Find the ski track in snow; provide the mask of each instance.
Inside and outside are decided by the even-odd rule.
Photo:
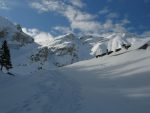
[[[83,113],[150,113],[150,75],[149,77],[150,71],[150,57],[149,52],[150,48],[147,50],[139,50],[131,51],[127,53],[116,56],[107,57],[103,57],[98,59],[94,59],[84,62],[76,63],[71,66],[68,66],[62,69],[62,73],[66,73],[66,75],[71,76],[68,74],[72,73],[71,77],[78,81],[80,83],[81,87],[82,90],[81,95],[83,95],[81,103],[83,108],[78,112]]]
[[[28,94],[27,96],[25,95],[21,96],[22,100],[21,100],[13,105],[11,105],[11,110],[9,107],[6,112],[3,111],[3,113],[73,113],[77,112],[77,110],[79,110],[81,106],[80,103],[81,99],[80,94],[80,88],[78,84],[73,80],[69,80],[66,77],[59,73],[59,71],[54,71],[53,69],[53,71],[38,73],[40,74],[28,76],[28,78],[26,78],[26,82],[22,82],[24,83],[30,84],[32,86],[21,86],[21,88],[26,88],[31,87],[32,90],[36,90]],[[31,84],[32,80],[34,82]],[[4,101],[8,101],[7,99]],[[39,78],[38,79],[38,80],[35,79]],[[21,83],[21,82],[19,83],[20,85]],[[18,89],[13,89],[16,90]]]
[[[150,113],[150,75],[149,77],[150,69],[150,47],[146,50],[135,50],[120,54],[121,53],[114,54],[110,56],[101,57],[101,58],[84,61],[68,66],[56,69],[47,70],[43,70],[30,75],[23,76],[17,75],[14,77],[7,77],[2,74],[0,81],[0,101],[0,109],[2,113]]]
[[[79,39],[72,33],[55,38],[52,42],[43,40],[42,47],[46,46],[56,54],[49,54],[49,59],[41,71],[36,69],[40,66],[40,62],[31,62],[31,55],[38,53],[39,44],[32,42],[32,38],[19,31],[13,23],[2,17],[0,17],[0,29],[9,32],[0,40],[2,41],[6,38],[9,43],[12,60],[14,67],[12,71],[17,76],[11,76],[0,71],[0,113],[150,113],[150,47],[146,50],[134,50],[146,44],[150,45],[149,37],[145,37],[141,38],[129,33],[107,33],[102,35],[86,35]],[[80,60],[91,58],[91,54],[98,55],[108,52],[105,50],[114,51],[119,48],[123,49],[118,52],[114,52],[110,55],[107,55],[98,59],[93,59],[85,61]],[[51,69],[56,67],[52,64],[66,65],[78,61],[82,61],[71,65],[57,69]],[[17,32],[25,38],[23,42],[19,39],[15,39],[14,35]],[[122,44],[133,45],[127,50],[122,48]],[[70,55],[70,49],[73,54],[75,55]],[[52,70],[43,70],[46,68]],[[78,58],[74,57],[78,54]]]

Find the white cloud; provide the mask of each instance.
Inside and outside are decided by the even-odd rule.
[[[84,5],[81,1],[82,0],[71,0],[71,2],[70,3],[74,5],[71,5],[59,0],[40,0],[37,2],[32,2],[31,5],[33,8],[37,9],[41,12],[55,11],[56,12],[62,15],[68,19],[70,23],[70,26],[72,30],[79,29],[81,31],[96,31],[99,27],[100,26],[98,22],[94,20],[96,17],[96,16],[82,11],[77,7],[80,7]]]
[[[113,23],[113,19],[120,17],[118,16],[120,15],[114,12],[110,12],[110,11],[107,7],[99,11],[99,15],[104,15],[105,13],[106,22],[103,23],[103,24],[97,21],[96,20],[97,15],[95,15],[85,12],[79,8],[83,8],[84,4],[80,1],[82,0],[70,0],[69,2],[65,0],[37,0],[33,2],[31,2],[32,9],[33,8],[34,8],[41,12],[47,12],[51,11],[56,12],[60,14],[65,17],[69,22],[70,24],[69,29],[67,28],[62,27],[58,26],[53,29],[54,30],[64,33],[67,32],[71,31],[70,30],[74,32],[75,30],[79,30],[83,33],[93,32],[98,33],[102,31],[104,32],[107,31],[116,31],[117,33],[117,29],[119,32],[123,31],[121,32],[125,31],[124,25],[128,24],[131,22],[127,19],[124,19],[122,20],[118,23]]]
[[[126,27],[124,27],[119,23],[118,23],[114,25],[113,31],[116,32],[125,32],[128,31],[124,28]]]
[[[10,9],[8,5],[8,1],[4,0],[0,0],[0,9],[5,10],[9,10]]]
[[[74,29],[79,29],[83,32],[99,32],[99,31],[101,27],[101,26],[98,22],[90,21],[74,21],[71,23],[71,27]]]
[[[109,13],[109,9],[106,7],[98,12],[100,13],[98,14],[103,15]]]
[[[71,0],[71,4],[80,8],[82,8],[82,7],[86,5],[82,2],[80,1],[82,0]]]
[[[109,10],[108,7],[105,7],[105,8],[99,11],[99,15],[105,16],[107,19],[112,19],[120,17],[119,16],[119,14],[114,12],[111,12],[110,8]]]
[[[103,28],[106,30],[113,29],[114,25],[113,27],[113,24],[111,20],[108,20],[103,24]]]
[[[38,0],[38,3],[37,0],[33,2],[32,1],[30,5],[31,7],[36,9],[41,12],[55,11],[60,12],[64,10],[65,6],[63,6],[63,2],[59,2],[58,0]]]
[[[48,9],[44,7],[42,7],[44,6],[39,3],[35,2],[33,2],[32,4],[32,8],[33,7],[37,9],[39,9],[40,12],[44,12],[48,11]]]
[[[121,21],[122,25],[124,25],[132,23],[126,18],[125,18]]]
[[[44,32],[34,28],[32,29],[22,28],[23,32],[29,35],[34,38],[35,42],[41,45],[46,45],[47,44],[55,38],[49,33],[45,32]]]
[[[76,9],[76,8],[69,6],[68,6],[66,11],[64,12],[64,16],[68,18],[66,19],[68,19],[70,23],[70,27],[74,30],[74,29],[78,29],[82,31],[82,32],[86,32],[90,31],[88,32],[94,31],[92,32],[96,31],[95,32],[99,30],[100,26],[100,25],[97,21],[93,20],[97,17],[94,15],[92,15],[85,12],[81,12],[81,11]]]
[[[110,13],[109,13],[106,17],[110,19],[117,18],[120,16],[116,13],[112,12]]]
[[[32,29],[22,28],[23,32],[31,36],[31,37],[35,37],[36,35],[40,33],[40,31],[38,29],[34,28]]]
[[[68,6],[64,12],[61,13],[66,17],[67,17],[67,18],[70,22],[75,21],[94,21],[94,20],[96,16],[94,15],[92,15],[88,13],[81,11],[74,7],[70,6]]]
[[[143,32],[141,36],[148,37],[150,37],[150,30],[149,31],[145,31],[144,34]]]
[[[57,26],[53,28],[54,32],[56,31],[57,32],[61,32],[59,33],[65,34],[71,32],[72,32],[70,28],[68,27],[61,26]]]
[[[108,7],[105,7],[105,8],[99,11],[100,12],[98,13],[106,18],[106,21],[102,24],[103,28],[102,26],[102,31],[107,32],[111,31],[116,32],[126,32],[126,30],[124,26],[130,23],[130,21],[126,18],[125,18],[122,20],[118,21],[118,23],[114,23],[114,21],[113,20],[117,18],[119,18],[119,14],[114,12],[111,12],[110,8],[109,10]],[[111,2],[113,0],[108,0],[108,2]]]
[[[103,27],[102,27],[104,32],[110,32],[108,31],[119,32],[126,32],[127,31],[124,26],[125,25],[127,25],[121,21],[120,23],[113,23],[113,21],[109,19],[107,20],[106,21],[103,25]]]
[[[22,7],[22,2],[19,0],[0,0],[0,10],[6,10],[7,11],[8,10],[9,11],[14,8],[19,7],[23,8]]]
[[[54,38],[53,37],[50,33],[42,32],[41,32],[34,37],[35,42],[41,45],[43,45],[47,44],[52,41],[53,41]]]

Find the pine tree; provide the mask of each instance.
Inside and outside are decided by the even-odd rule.
[[[0,47],[0,59],[1,71],[2,69],[2,59],[3,51]]]
[[[12,68],[11,60],[10,57],[10,53],[7,43],[6,39],[3,43],[1,50],[3,51],[2,55],[1,56],[1,71],[4,66],[8,71],[11,67]]]

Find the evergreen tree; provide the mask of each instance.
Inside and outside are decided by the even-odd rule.
[[[0,59],[1,71],[2,69],[2,59],[3,51],[0,47]]]
[[[8,71],[11,67],[12,68],[11,60],[10,57],[10,53],[7,43],[7,41],[5,40],[2,45],[1,51],[2,50],[3,51],[1,57],[1,62],[0,60],[1,66],[1,71],[4,66]]]

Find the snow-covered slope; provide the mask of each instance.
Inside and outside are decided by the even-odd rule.
[[[4,41],[2,40],[6,40],[8,41],[10,46],[22,46],[28,43],[33,43],[34,40],[28,35],[22,32],[21,27],[20,25],[15,25],[11,22],[5,18],[0,16],[0,42]]]
[[[79,111],[79,113],[98,113],[102,112],[103,113],[142,113],[140,112],[149,113],[150,111],[150,82],[149,84],[150,76],[149,77],[150,69],[150,48],[146,49],[148,50],[136,50],[132,51],[122,54],[115,55],[103,57],[99,59],[94,59],[87,61],[85,61],[68,66],[62,69],[62,73],[67,75],[67,77],[71,77],[72,79],[77,80],[78,84],[80,84],[81,88],[81,95],[82,99],[81,103],[82,107]]]
[[[75,34],[68,34],[63,36],[57,37],[54,39],[55,40],[48,44],[47,46],[49,50],[49,59],[51,59],[51,61],[52,61],[54,65],[58,66],[62,66],[66,65],[71,64],[78,61],[78,57],[79,43],[80,43],[74,35]]]
[[[58,66],[62,66],[74,63],[75,62],[76,62],[89,59],[96,56],[96,55],[100,55],[104,53],[106,53],[106,51],[115,51],[118,49],[124,48],[123,45],[128,46],[134,45],[138,39],[136,39],[137,37],[128,33],[107,33],[107,35],[101,34],[103,35],[83,35],[79,37],[72,33],[57,37],[52,41],[50,42],[45,44],[44,47],[47,47],[49,51],[49,57],[48,59],[52,61],[54,65]]]
[[[31,61],[30,56],[32,55],[33,51],[36,51],[38,47],[38,44],[34,43],[34,41],[32,37],[28,35],[23,32],[21,26],[19,25],[15,25],[7,19],[3,17],[0,17],[0,47],[4,40],[7,40],[9,48],[10,48],[11,58],[12,63],[13,67],[13,70],[19,70],[19,68],[21,73],[22,69],[25,69],[24,67],[27,67],[28,64],[29,66]],[[23,70],[25,71],[27,70]]]
[[[101,113],[150,113],[150,75],[149,77],[150,69],[150,37],[145,37],[141,38],[129,33],[107,33],[99,35],[85,35],[78,37],[73,33],[58,37],[51,41],[41,41],[40,45],[34,42],[33,38],[24,33],[19,25],[15,25],[3,17],[0,17],[0,43],[7,39],[10,49],[13,68],[11,71],[15,76],[3,73],[6,71],[0,71],[0,113]],[[96,59],[95,56],[97,55],[101,56],[103,53],[103,57]],[[61,66],[69,65],[65,67],[61,67]],[[107,52],[113,52],[110,54]],[[128,48],[127,46],[132,46]]]
[[[98,56],[102,56],[107,55],[113,52],[115,52],[112,54],[117,54],[118,49],[123,49],[120,51],[126,51],[128,50],[124,49],[127,45],[132,47],[127,51],[132,50],[139,48],[145,44],[150,40],[149,38],[141,39],[139,37],[129,33],[112,33],[98,34],[94,35],[92,34],[88,34],[80,36],[76,36],[76,35],[72,33],[57,37],[52,40],[49,39],[47,40],[40,38],[39,37],[44,35],[38,35],[39,42],[38,43],[34,42],[33,38],[24,33],[20,25],[15,25],[11,22],[5,18],[1,17],[0,18],[0,41],[2,44],[3,40],[7,40],[10,48],[11,56],[13,67],[12,71],[20,73],[25,72],[24,74],[25,74],[37,71],[42,69],[46,69],[60,67],[71,64],[81,61],[90,59],[98,55]],[[49,37],[51,36],[47,36],[45,37]]]
[[[96,42],[98,43],[94,45],[91,51],[92,51],[91,54],[97,56],[97,55],[101,55],[108,52],[114,52],[118,50],[119,49],[128,49],[129,47],[134,45],[138,39],[138,37],[133,35],[129,33],[111,33],[107,34],[103,40],[98,42]]]
[[[120,53],[113,55],[107,56],[97,59],[95,58],[90,60],[79,62],[69,66],[61,68],[55,69],[43,70],[24,76],[19,75],[13,76],[5,74],[0,73],[0,111],[3,113],[101,113],[99,112],[106,113],[150,113],[150,75],[149,77],[150,69],[150,46],[145,50],[139,50],[139,49],[120,54]]]
[[[35,43],[33,43],[27,46],[21,48],[16,54],[20,54],[19,52],[20,50],[21,54],[21,56],[19,55],[19,57],[15,57],[17,55],[13,55],[15,59],[14,64],[18,67],[13,69],[13,71],[17,71],[18,69],[23,71],[24,70],[29,73],[35,71],[43,69],[47,69],[51,68],[60,67],[71,64],[77,62],[90,59],[96,56],[97,55],[106,55],[107,52],[114,52],[111,54],[116,54],[119,53],[115,51],[118,49],[122,49],[118,52],[125,52],[137,49],[142,46],[150,40],[150,38],[136,38],[133,36],[128,36],[127,37],[125,33],[116,33],[111,34],[111,33],[105,37],[96,36],[88,35],[83,37],[78,38],[78,37],[71,33],[63,36],[57,37],[52,41],[49,42],[44,45],[38,45]],[[124,44],[127,46],[131,46],[131,47],[127,49],[122,45]],[[19,63],[16,64],[16,61],[18,61],[18,59],[21,59]],[[11,54],[15,53],[17,52],[14,52]]]
[[[17,28],[13,25],[15,24],[11,24],[13,23],[11,22],[7,19],[3,17],[0,16],[0,31],[4,30],[8,30],[7,31],[12,33],[17,32]]]

